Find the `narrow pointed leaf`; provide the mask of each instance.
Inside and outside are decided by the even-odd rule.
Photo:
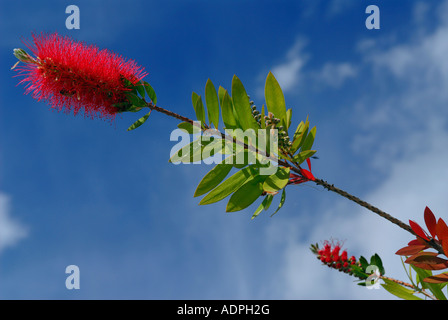
[[[293,138],[293,143],[291,149],[293,153],[294,153],[301,148],[308,134],[309,127],[309,123],[308,118],[305,123],[301,122],[297,128]]]
[[[423,300],[423,299],[419,297],[414,295],[415,291],[410,289],[408,289],[393,281],[386,279],[382,279],[385,283],[386,284],[381,284],[383,288],[389,292],[390,293],[402,299],[409,300]]]
[[[316,131],[316,127],[313,127],[308,134],[305,139],[301,147],[302,152],[303,151],[310,150],[312,147],[315,139]]]
[[[192,134],[199,133],[201,130],[202,129],[189,122],[182,122],[177,125],[177,127],[180,129],[184,130],[190,134]]]
[[[448,273],[442,273],[440,274],[428,277],[422,280],[425,281],[423,282],[438,284],[444,283],[448,282]]]
[[[221,86],[219,86],[218,91],[219,104],[222,106],[224,95],[227,90]]]
[[[282,193],[280,202],[278,207],[275,212],[271,215],[271,217],[275,215],[283,206],[285,202],[286,198],[286,188],[284,188]]]
[[[316,150],[305,150],[303,151],[302,151],[295,156],[294,156],[293,160],[299,165],[303,163],[306,160],[312,156],[316,153]]]
[[[286,111],[285,100],[284,95],[280,86],[278,82],[272,73],[270,71],[266,79],[265,86],[265,98],[268,111],[274,114],[276,118],[281,119],[281,124],[284,128],[288,127]]]
[[[409,223],[411,228],[415,233],[417,235],[426,240],[428,240],[428,239],[424,231],[418,224],[411,220],[409,220]]]
[[[127,130],[128,131],[134,130],[135,129],[142,125],[148,118],[151,112],[150,110],[148,113],[139,119],[130,126]]]
[[[288,109],[286,112],[286,123],[287,127],[286,128],[288,129],[290,127],[292,118],[292,109]]]
[[[237,121],[236,121],[233,109],[232,101],[230,96],[227,91],[225,91],[222,100],[221,109],[223,121],[226,129],[233,129],[237,128]]]
[[[200,196],[212,190],[221,183],[231,170],[233,166],[231,164],[219,163],[210,171],[205,175],[199,184],[195,192],[194,197]]]
[[[234,192],[244,183],[253,177],[251,173],[251,167],[247,167],[240,170],[231,176],[211,191],[201,200],[199,204],[202,205],[214,203],[219,201],[225,198],[229,195]]]
[[[149,83],[145,82],[143,82],[143,83],[145,87],[146,92],[149,98],[150,98],[154,105],[158,104],[157,103],[157,97],[155,91]]]
[[[256,210],[252,216],[251,219],[253,219],[257,217],[263,210],[267,210],[270,206],[271,202],[272,204],[273,195],[268,194],[264,199],[260,205]]]
[[[211,80],[209,78],[206,83],[205,92],[205,99],[208,112],[208,115],[210,123],[214,125],[216,129],[218,129],[219,121],[219,102],[217,93],[215,88]]]
[[[448,260],[443,259],[439,257],[437,257],[437,253],[433,252],[420,252],[408,258],[405,262],[413,265],[419,268],[425,269],[428,270],[439,270],[444,269],[448,267]]]
[[[395,254],[405,256],[413,255],[427,248],[427,246],[425,245],[410,245],[412,246],[407,246],[398,250]]]
[[[173,154],[169,160],[169,162],[174,163],[182,162],[184,163],[188,163],[201,160],[200,159],[200,155],[198,155],[197,154],[197,151],[202,149],[202,145],[199,137],[199,139],[196,140],[186,145]],[[194,157],[196,154],[198,156]]]
[[[145,89],[143,84],[142,83],[138,83],[135,87],[137,91],[142,98],[145,98]]]
[[[202,101],[201,96],[196,94],[194,91],[192,94],[192,101],[196,116],[197,120],[201,122],[202,124],[206,123],[206,119],[205,110]]]
[[[440,285],[431,283],[428,283],[424,281],[420,283],[424,289],[429,289],[435,297],[439,300],[446,300],[446,298],[441,289]],[[413,265],[411,265],[412,268],[417,274],[420,279],[425,279],[433,275],[431,270],[425,270],[417,267]]]
[[[440,241],[444,242],[448,242],[448,227],[442,218],[439,218],[436,228],[437,236]],[[448,253],[448,252],[446,252],[444,253]]]
[[[147,106],[147,104],[143,99],[139,97],[135,94],[131,92],[128,92],[125,94],[128,101],[132,104],[138,107],[143,108]]]
[[[424,218],[426,226],[432,237],[433,238],[437,237],[436,236],[436,231],[437,221],[434,215],[431,210],[427,207],[426,207],[424,211]]]
[[[258,124],[252,116],[252,112],[249,101],[249,98],[245,89],[240,79],[235,75],[232,81],[232,89],[231,93],[233,102],[234,109],[236,113],[237,119],[243,130],[251,129],[258,130]]]
[[[262,177],[260,176],[256,178],[248,181],[244,184],[236,191],[233,194],[230,198],[228,203],[226,207],[226,212],[234,212],[242,210],[246,208],[252,204],[256,200],[260,197],[263,191],[262,185],[262,181],[258,178]]]
[[[275,174],[271,175],[264,181],[263,188],[264,191],[272,193],[276,192],[284,188],[287,184],[289,180],[290,172],[290,168],[279,167],[276,172]]]

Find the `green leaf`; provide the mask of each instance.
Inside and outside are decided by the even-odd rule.
[[[309,123],[308,118],[305,123],[301,122],[298,126],[294,135],[293,139],[293,143],[291,149],[293,153],[300,149],[300,148],[303,144],[307,136],[309,127]]]
[[[421,282],[422,288],[429,289],[438,300],[447,300],[446,296],[443,293],[440,285],[439,284],[429,283],[422,281]],[[424,279],[428,277],[432,276],[432,274],[431,270],[426,270],[410,265],[416,272],[419,278],[423,280]]]
[[[399,284],[387,279],[381,279],[386,283],[380,285],[390,293],[400,298],[407,300],[423,300],[423,299],[419,297],[414,295],[415,291],[410,289],[408,289],[400,285]]]
[[[224,96],[227,91],[226,89],[221,86],[219,86],[218,91],[218,96],[220,105],[222,106]]]
[[[125,94],[129,102],[134,105],[141,108],[146,107],[147,107],[147,103],[141,98],[136,95],[136,94],[129,92],[128,92]]]
[[[142,98],[144,99],[145,97],[145,89],[143,84],[142,83],[138,83],[135,87],[137,90],[137,91]]]
[[[265,107],[266,106],[262,105],[261,112],[260,111],[261,116],[260,121],[261,129],[266,129],[266,121],[264,117],[265,117]]]
[[[281,87],[272,73],[270,71],[266,79],[265,88],[265,97],[268,110],[275,115],[275,117],[281,120],[281,124],[284,128],[288,128],[288,125],[286,117],[286,112],[285,99]]]
[[[268,194],[254,213],[251,218],[252,219],[256,218],[263,210],[267,210],[270,206],[271,202],[272,204],[273,195],[269,194]]]
[[[205,108],[204,108],[201,96],[200,95],[196,101],[195,110],[196,110],[197,120],[201,122],[201,124],[205,124],[207,123],[206,118]]]
[[[361,256],[359,260],[359,261],[361,264],[361,268],[365,271],[369,264],[365,257]]]
[[[367,279],[368,277],[369,276],[365,273],[363,268],[357,265],[351,265],[350,268],[351,268],[354,275],[360,279]],[[364,284],[358,284],[361,285],[365,285],[365,282],[362,283]]]
[[[175,153],[172,156],[169,160],[169,162],[174,163],[180,162],[187,163],[198,161],[202,158],[201,157],[200,155],[198,156],[197,152],[202,150],[201,136],[199,138],[192,142],[186,145],[180,149]]]
[[[306,150],[301,152],[295,156],[294,156],[293,160],[299,165],[304,162],[304,161],[312,156],[316,153],[316,150]]]
[[[202,205],[214,203],[219,201],[225,198],[229,195],[234,192],[244,183],[253,177],[251,170],[251,166],[245,168],[240,170],[231,176],[211,191],[201,200],[199,204]]]
[[[206,84],[205,91],[205,99],[208,112],[208,116],[210,123],[214,125],[216,129],[218,129],[219,121],[219,102],[216,90],[211,80],[209,79],[208,79]]]
[[[246,208],[252,204],[256,200],[260,197],[263,191],[262,184],[263,184],[262,180],[263,176],[257,176],[257,178],[248,181],[239,188],[235,192],[230,198],[228,203],[226,207],[226,212],[234,212],[242,210]]]
[[[203,177],[198,186],[194,194],[194,198],[200,196],[210,191],[216,187],[229,173],[233,166],[231,164],[221,163],[218,164]]]
[[[243,130],[251,129],[258,130],[258,124],[255,120],[252,115],[252,110],[250,105],[249,98],[243,85],[239,78],[235,74],[232,81],[232,97],[234,109],[236,112],[237,120],[241,126]]]
[[[135,129],[142,125],[148,118],[151,112],[150,110],[148,113],[139,119],[130,126],[127,130],[128,131],[134,130]]]
[[[372,256],[370,260],[370,265],[374,265],[377,266],[381,276],[385,274],[385,270],[383,266],[382,261],[378,254],[376,254]]]
[[[284,188],[287,184],[289,180],[290,174],[290,168],[279,167],[276,172],[276,173],[271,175],[264,181],[263,188],[264,191],[272,193],[276,192]]]
[[[302,146],[301,147],[301,151],[310,150],[314,142],[316,133],[316,127],[313,127],[308,134],[304,141]]]
[[[221,108],[222,116],[224,124],[226,129],[233,129],[237,128],[237,123],[235,117],[231,98],[227,91],[228,90],[225,90],[222,101]]]
[[[286,131],[287,131],[291,124],[292,116],[292,109],[288,109],[286,112],[286,126],[287,124]]]
[[[201,130],[202,129],[196,126],[192,123],[188,122],[182,122],[178,124],[178,128],[186,131],[190,134],[195,134],[200,132]]]
[[[271,216],[271,217],[273,216],[281,209],[285,202],[286,196],[286,188],[284,188],[282,193],[281,198],[279,205],[277,209]]]
[[[149,98],[150,98],[154,105],[158,104],[157,103],[157,97],[155,91],[149,83],[145,82],[143,82],[144,86]]]

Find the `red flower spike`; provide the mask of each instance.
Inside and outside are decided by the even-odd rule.
[[[436,236],[436,228],[437,222],[435,217],[431,210],[427,207],[426,207],[424,211],[424,218],[426,226],[432,237],[433,238],[437,237]]]
[[[424,231],[418,224],[411,220],[409,220],[409,223],[411,228],[415,233],[418,236],[424,239],[425,240],[429,241],[429,240]]]
[[[124,79],[128,80],[132,85],[136,85],[147,74],[132,60],[126,60],[120,56],[107,50],[101,50],[93,45],[89,45],[55,34],[49,34],[33,35],[33,45],[27,45],[37,58],[33,58],[20,49],[14,50],[19,54],[18,58],[26,64],[15,69],[19,71],[18,76],[24,77],[19,83],[25,83],[26,94],[31,93],[34,99],[46,101],[52,108],[69,113],[77,114],[83,111],[84,115],[91,118],[96,117],[112,120],[120,110],[113,105],[127,101],[125,93],[130,90],[126,85]]]
[[[322,262],[329,267],[333,268],[346,273],[350,273],[352,271],[348,267],[356,263],[356,259],[353,255],[349,258],[351,259],[347,259],[347,251],[344,250],[340,255],[341,246],[339,242],[335,244],[328,242],[330,241],[324,241],[324,249],[321,249],[314,252],[317,253],[317,258]]]

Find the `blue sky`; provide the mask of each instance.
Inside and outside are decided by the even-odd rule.
[[[271,70],[284,88],[287,106],[293,108],[293,126],[308,116],[317,129],[316,146],[320,160],[313,161],[313,174],[368,201],[400,219],[422,222],[424,206],[429,206],[438,217],[446,217],[448,202],[446,195],[448,128],[446,124],[448,95],[448,1],[315,1],[300,1],[2,1],[0,5],[0,63],[3,71],[0,78],[0,299],[392,299],[384,290],[368,290],[354,284],[351,278],[321,266],[308,249],[310,244],[333,238],[342,240],[349,254],[369,256],[377,252],[383,259],[387,275],[407,281],[396,251],[412,239],[408,233],[344,199],[311,184],[288,188],[286,205],[271,219],[267,213],[251,221],[254,208],[232,214],[225,213],[225,202],[202,207],[192,194],[203,175],[212,168],[206,165],[175,165],[167,163],[172,145],[170,134],[177,124],[176,120],[154,112],[145,125],[132,132],[125,132],[137,115],[124,115],[113,124],[50,111],[47,105],[26,96],[9,69],[16,62],[11,49],[22,47],[21,38],[30,38],[31,32],[59,32],[133,58],[149,72],[146,80],[156,89],[159,105],[192,118],[191,91],[202,94],[207,79],[228,89],[235,73],[258,106],[264,104],[262,91],[266,75]],[[65,289],[65,267],[74,264],[81,269],[81,290]],[[72,3],[80,7],[80,30],[65,29],[65,8]],[[370,4],[378,5],[381,15],[381,30],[367,30],[365,7]]]

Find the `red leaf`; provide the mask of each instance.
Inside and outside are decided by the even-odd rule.
[[[448,260],[438,257],[437,256],[438,253],[430,252],[420,252],[408,258],[405,262],[426,270],[439,270],[444,269],[448,267]]]
[[[436,228],[437,222],[435,217],[431,210],[427,207],[426,207],[424,211],[424,219],[428,230],[433,238],[437,237],[436,236]]]
[[[306,159],[308,166],[310,173],[312,171],[311,168],[311,163],[310,158],[308,158]]]
[[[448,273],[444,273],[437,275],[428,277],[423,280],[424,282],[433,283],[443,283],[448,282]]]
[[[442,270],[447,268],[448,267],[447,264],[441,263],[443,264],[439,264],[417,263],[410,263],[413,265],[418,268],[428,270]]]
[[[418,237],[416,239],[412,240],[407,244],[410,246],[419,245],[423,245],[427,247],[429,247],[424,240]]]
[[[302,175],[307,179],[313,181],[315,180],[315,178],[311,172],[305,169],[302,169],[300,170]]]
[[[445,256],[447,256],[448,258],[448,227],[444,221],[443,219],[439,218],[436,228],[437,234],[438,237],[441,242],[443,251],[444,251]]]
[[[445,239],[446,241],[444,242],[448,242],[448,227],[444,221],[443,219],[439,218],[439,219],[436,226],[436,231],[438,238],[442,243],[442,245]],[[446,253],[448,253],[447,251]]]
[[[413,255],[427,248],[427,246],[426,245],[422,245],[418,244],[420,245],[411,245],[400,249],[394,254],[408,256],[410,255]]]
[[[418,224],[411,220],[409,220],[409,222],[410,226],[415,233],[415,234],[428,241],[430,241],[429,240],[424,231]]]

